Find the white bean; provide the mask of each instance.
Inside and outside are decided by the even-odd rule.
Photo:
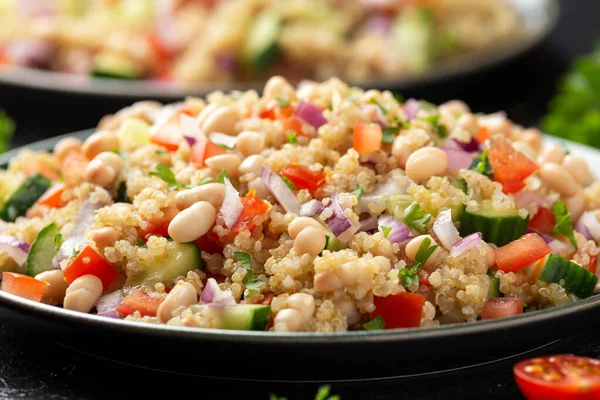
[[[326,244],[326,238],[322,227],[308,226],[298,233],[294,241],[294,248],[301,254],[309,254],[315,256],[322,252]]]
[[[540,165],[546,163],[552,163],[561,164],[564,159],[564,151],[558,144],[552,144],[543,150],[539,162]]]
[[[87,182],[103,187],[109,186],[114,181],[116,177],[116,173],[112,168],[101,161],[96,159],[91,160],[85,168],[84,174],[84,178]]]
[[[334,273],[330,271],[326,271],[315,274],[314,279],[314,286],[315,290],[322,292],[332,292],[339,289],[343,287],[343,284],[339,277]]]
[[[179,307],[186,307],[198,303],[198,297],[196,289],[191,283],[183,281],[179,281],[173,288],[159,306],[157,310],[157,316],[161,322],[165,323],[172,318],[172,312]]]
[[[562,197],[567,198],[575,195],[580,188],[580,187],[563,166],[548,161],[547,163],[542,164],[538,172],[540,178],[548,188],[560,193]]]
[[[42,301],[44,304],[57,305],[63,303],[67,288],[69,285],[64,278],[64,274],[62,270],[58,269],[43,272],[35,276],[35,279],[48,283]]]
[[[259,153],[264,149],[265,145],[265,140],[263,135],[257,132],[249,131],[244,131],[239,134],[237,143],[236,148],[242,155],[247,156],[253,155]]]
[[[522,132],[522,136],[523,140],[529,143],[536,151],[540,151],[542,144],[542,135],[540,130],[536,128],[528,128]]]
[[[283,309],[278,312],[274,319],[274,324],[285,324],[289,332],[296,332],[301,330],[304,326],[305,322],[301,313],[295,309],[287,308],[288,309]]]
[[[565,199],[565,204],[570,214],[570,218],[573,223],[577,221],[583,212],[585,208],[585,198],[583,190],[579,189],[576,194],[570,197]]]
[[[241,164],[238,169],[240,174],[245,174],[252,173],[259,174],[263,165],[265,165],[265,160],[262,156],[258,155],[251,155],[244,160]]]
[[[253,190],[254,188],[256,197],[263,200],[268,198],[271,194],[269,190],[264,183],[260,178],[256,178],[254,179],[248,183],[248,188]]]
[[[277,95],[288,99],[292,99],[296,97],[295,89],[286,79],[280,76],[272,76],[267,82],[263,90],[263,98],[268,99],[274,99]]]
[[[69,138],[62,139],[55,145],[54,150],[54,155],[60,164],[68,154],[72,152],[77,152],[77,153],[81,152],[82,146],[82,142],[80,139],[73,137],[67,137]]]
[[[212,204],[215,208],[219,208],[223,202],[225,194],[225,188],[223,184],[219,183],[208,183],[194,188],[178,192],[175,197],[176,206],[179,210],[183,210],[189,207],[193,204],[199,201],[206,201]]]
[[[435,176],[439,176],[445,173],[448,166],[448,159],[446,153],[441,149],[433,147],[426,147],[415,151],[408,158],[406,165],[406,175],[411,179],[417,182],[424,182]]]
[[[83,312],[89,312],[95,305],[103,290],[103,285],[101,280],[95,275],[88,274],[81,276],[73,281],[66,290],[66,294],[63,305],[65,309]]]
[[[210,202],[201,201],[195,203],[188,208],[178,213],[169,224],[168,229],[169,236],[179,243],[191,242],[206,234],[214,224],[216,220],[217,212],[214,206]]]
[[[221,154],[209,158],[205,160],[206,165],[212,169],[212,170],[220,172],[224,170],[231,176],[238,176],[238,170],[241,164],[240,158],[233,154]]]
[[[201,127],[207,135],[208,134],[215,132],[223,133],[229,135],[235,135],[236,133],[235,126],[239,118],[239,112],[232,106],[220,106],[210,113],[202,122]]]
[[[95,156],[93,160],[99,160],[113,169],[116,175],[119,175],[123,169],[124,163],[121,157],[117,154],[113,152],[102,152]]]
[[[120,237],[118,232],[112,227],[105,227],[90,231],[88,235],[89,235],[90,239],[94,241],[97,247],[105,247],[113,245]]]
[[[198,115],[196,119],[198,126],[202,126],[204,122],[212,112],[213,112],[219,107],[219,103],[211,103],[207,105],[203,108],[203,109]]]
[[[319,229],[323,229],[320,223],[314,219],[309,217],[297,217],[292,220],[288,226],[288,233],[294,240],[298,234],[305,228],[311,226]]]
[[[510,137],[512,132],[512,126],[511,122],[507,119],[505,115],[501,113],[495,113],[479,117],[479,125],[488,128],[491,137],[497,133],[506,137]]]
[[[580,184],[584,185],[588,185],[593,180],[593,176],[590,170],[589,164],[585,159],[581,157],[575,156],[569,154],[564,158],[563,165],[567,170]]]
[[[303,293],[296,293],[289,296],[287,300],[287,306],[300,312],[302,316],[302,318],[306,321],[310,320],[315,310],[315,302],[313,296]]]
[[[114,149],[118,149],[119,143],[117,136],[111,133],[107,132],[100,131],[93,134],[86,139],[83,144],[81,149],[84,156],[91,160],[97,155],[103,152],[109,152]]]

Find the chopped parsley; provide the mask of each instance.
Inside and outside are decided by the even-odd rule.
[[[567,237],[573,246],[577,249],[577,245],[576,241],[574,237],[574,232],[572,224],[570,218],[570,214],[567,209],[565,203],[561,201],[562,202],[557,202],[552,206],[552,210],[554,214],[556,220],[556,224],[551,232],[551,235],[557,235],[561,234]]]
[[[185,188],[186,186],[175,178],[175,175],[171,169],[167,166],[163,164],[157,164],[156,171],[150,172],[150,175],[155,176],[159,178],[168,183],[168,187],[171,191],[177,188]]]
[[[437,115],[431,115],[424,118],[422,119],[432,124],[434,133],[440,138],[445,138],[447,135],[447,128],[443,125],[439,124],[439,116]]]
[[[256,295],[260,293],[260,287],[265,283],[259,279],[255,279],[251,261],[251,255],[248,253],[240,251],[236,251],[234,254],[242,266],[247,272],[241,282],[246,286],[244,293],[244,297],[249,298]]]
[[[167,153],[167,151],[163,150],[158,149],[160,150],[155,150],[155,154],[158,155],[166,155]]]
[[[58,250],[62,243],[63,239],[63,237],[61,233],[59,233],[55,236],[54,243],[56,250]]]
[[[7,149],[8,145],[14,134],[15,128],[16,126],[14,121],[8,116],[4,110],[0,110],[0,153],[4,153]]]
[[[376,105],[381,111],[384,115],[387,115],[388,112],[386,108],[377,100],[373,98],[371,98],[369,102],[372,104]]]
[[[225,144],[212,142],[214,144],[221,148],[225,149],[226,150],[231,151],[235,149],[226,145]]]
[[[140,247],[144,246],[146,243],[143,239],[139,238],[137,238],[137,246]]]
[[[383,233],[385,238],[388,238],[389,233],[391,232],[392,228],[387,226],[380,226],[380,228],[382,232]]]
[[[403,220],[406,225],[422,234],[426,234],[427,230],[426,224],[431,220],[432,216],[428,213],[420,208],[419,204],[415,201],[406,208],[404,212],[404,216]]]
[[[363,328],[370,331],[375,330],[383,330],[385,327],[385,320],[380,316],[382,315],[378,315],[370,321],[364,324],[363,323]]]
[[[244,269],[250,270],[251,268],[251,256],[249,253],[241,251],[237,251],[233,253]]]
[[[81,250],[80,248],[74,248],[72,253],[69,258],[76,258],[79,254]]]
[[[290,102],[291,101],[287,98],[282,96],[275,96],[275,99],[278,101],[280,109],[281,108],[285,108],[289,106]]]
[[[109,151],[113,153],[114,153],[118,155],[120,154],[118,148],[113,148]]]
[[[292,144],[296,144],[298,143],[296,134],[293,132],[291,132],[287,135],[286,140],[287,138],[287,143]]]
[[[397,119],[396,118],[392,125],[391,125],[382,129],[382,143],[392,143],[395,139],[396,135],[398,135],[401,129],[406,129],[410,127],[410,123],[404,123]]]
[[[210,177],[204,177],[199,183],[190,185],[189,184],[188,188],[191,188],[204,185],[212,181],[212,178]]]
[[[290,181],[287,177],[282,174],[283,175],[280,175],[282,179],[286,184],[290,190],[295,191],[297,191],[298,190],[294,183]]]
[[[360,199],[360,197],[362,197],[364,190],[362,186],[358,185],[357,186],[351,193],[353,195],[358,199]]]
[[[431,239],[427,237],[422,241],[415,257],[415,260],[412,265],[408,268],[400,269],[399,274],[402,278],[402,283],[404,287],[417,286],[419,285],[418,273],[423,267],[429,258],[435,251],[439,247],[436,245],[431,246]]]
[[[224,183],[224,179],[226,178],[230,180],[230,178],[227,172],[228,171],[222,170],[216,178],[216,182],[219,183]]]
[[[480,156],[474,157],[469,169],[484,175],[492,179],[493,179],[493,170],[491,165],[487,156],[488,150],[489,149],[485,149]]]

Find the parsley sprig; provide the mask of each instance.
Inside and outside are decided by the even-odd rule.
[[[291,180],[284,175],[282,173],[280,176],[284,182],[285,182],[289,189],[293,191],[297,191],[298,190],[297,188]]]
[[[369,102],[372,104],[376,105],[381,111],[384,115],[387,115],[388,112],[386,108],[377,100],[373,98],[371,98]]]
[[[489,149],[485,149],[480,156],[475,156],[469,168],[471,170],[475,171],[488,177],[493,179],[493,170],[489,160],[487,156],[488,150]]]
[[[290,102],[290,101],[288,98],[281,96],[278,95],[274,98],[278,101],[280,109],[281,108],[285,108],[289,106]]]
[[[201,182],[197,184],[186,185],[176,179],[175,175],[171,169],[167,166],[163,164],[158,164],[155,171],[148,173],[152,176],[155,176],[161,179],[167,183],[170,190],[173,190],[179,188],[191,188],[204,185],[212,181],[212,178],[208,177],[203,178]],[[218,183],[224,183],[224,179],[229,177],[226,171],[224,170],[217,176],[216,181]],[[126,192],[126,186],[122,189]],[[121,187],[118,189],[121,190]]]
[[[388,238],[389,233],[391,232],[392,228],[388,226],[380,226],[380,228],[382,232],[383,233],[385,238]]]
[[[418,273],[423,267],[429,258],[435,251],[438,247],[438,245],[431,245],[431,239],[427,237],[421,242],[413,263],[409,268],[400,269],[399,274],[402,278],[402,283],[404,287],[417,286],[419,285]]]
[[[440,138],[444,138],[448,135],[447,128],[443,125],[439,124],[439,116],[437,115],[431,115],[424,118],[422,119],[432,124],[434,133]]]
[[[265,283],[259,279],[255,279],[254,272],[252,268],[251,255],[248,253],[240,251],[236,251],[234,254],[242,266],[247,272],[241,282],[246,286],[244,293],[244,298],[249,298],[254,296],[260,293],[260,287]]]
[[[428,231],[426,226],[430,221],[432,217],[431,214],[427,213],[426,211],[422,210],[418,203],[415,201],[406,208],[404,212],[404,216],[403,220],[406,225],[424,235]]]
[[[382,315],[378,315],[370,321],[364,324],[363,323],[363,328],[370,331],[373,330],[383,330],[385,327],[385,320],[380,316]]]
[[[574,232],[572,224],[570,218],[570,214],[567,209],[565,203],[561,201],[562,202],[557,202],[552,206],[552,210],[554,214],[556,220],[556,224],[551,232],[551,235],[559,235],[561,234],[567,237],[573,246],[577,249],[577,244],[574,236]]]
[[[408,129],[412,125],[408,122],[404,123],[396,118],[390,126],[383,128],[382,133],[382,143],[392,143],[397,135],[399,134],[402,129]]]
[[[292,144],[297,144],[298,142],[297,137],[295,132],[291,132],[286,136],[287,142],[287,143]]]
[[[359,199],[362,197],[364,190],[362,186],[358,185],[357,186],[351,193],[353,195],[358,199]]]

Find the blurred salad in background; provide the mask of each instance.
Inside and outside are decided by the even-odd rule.
[[[15,122],[8,116],[4,110],[0,110],[0,153],[4,153],[7,149],[8,145],[10,141],[13,136],[15,129]]]

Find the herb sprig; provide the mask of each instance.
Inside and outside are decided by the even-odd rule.
[[[413,263],[409,268],[400,269],[399,274],[402,278],[402,283],[404,287],[417,286],[419,285],[418,273],[423,267],[429,258],[435,251],[438,247],[438,245],[432,245],[432,242],[430,238],[426,237],[421,243],[418,250]]]

